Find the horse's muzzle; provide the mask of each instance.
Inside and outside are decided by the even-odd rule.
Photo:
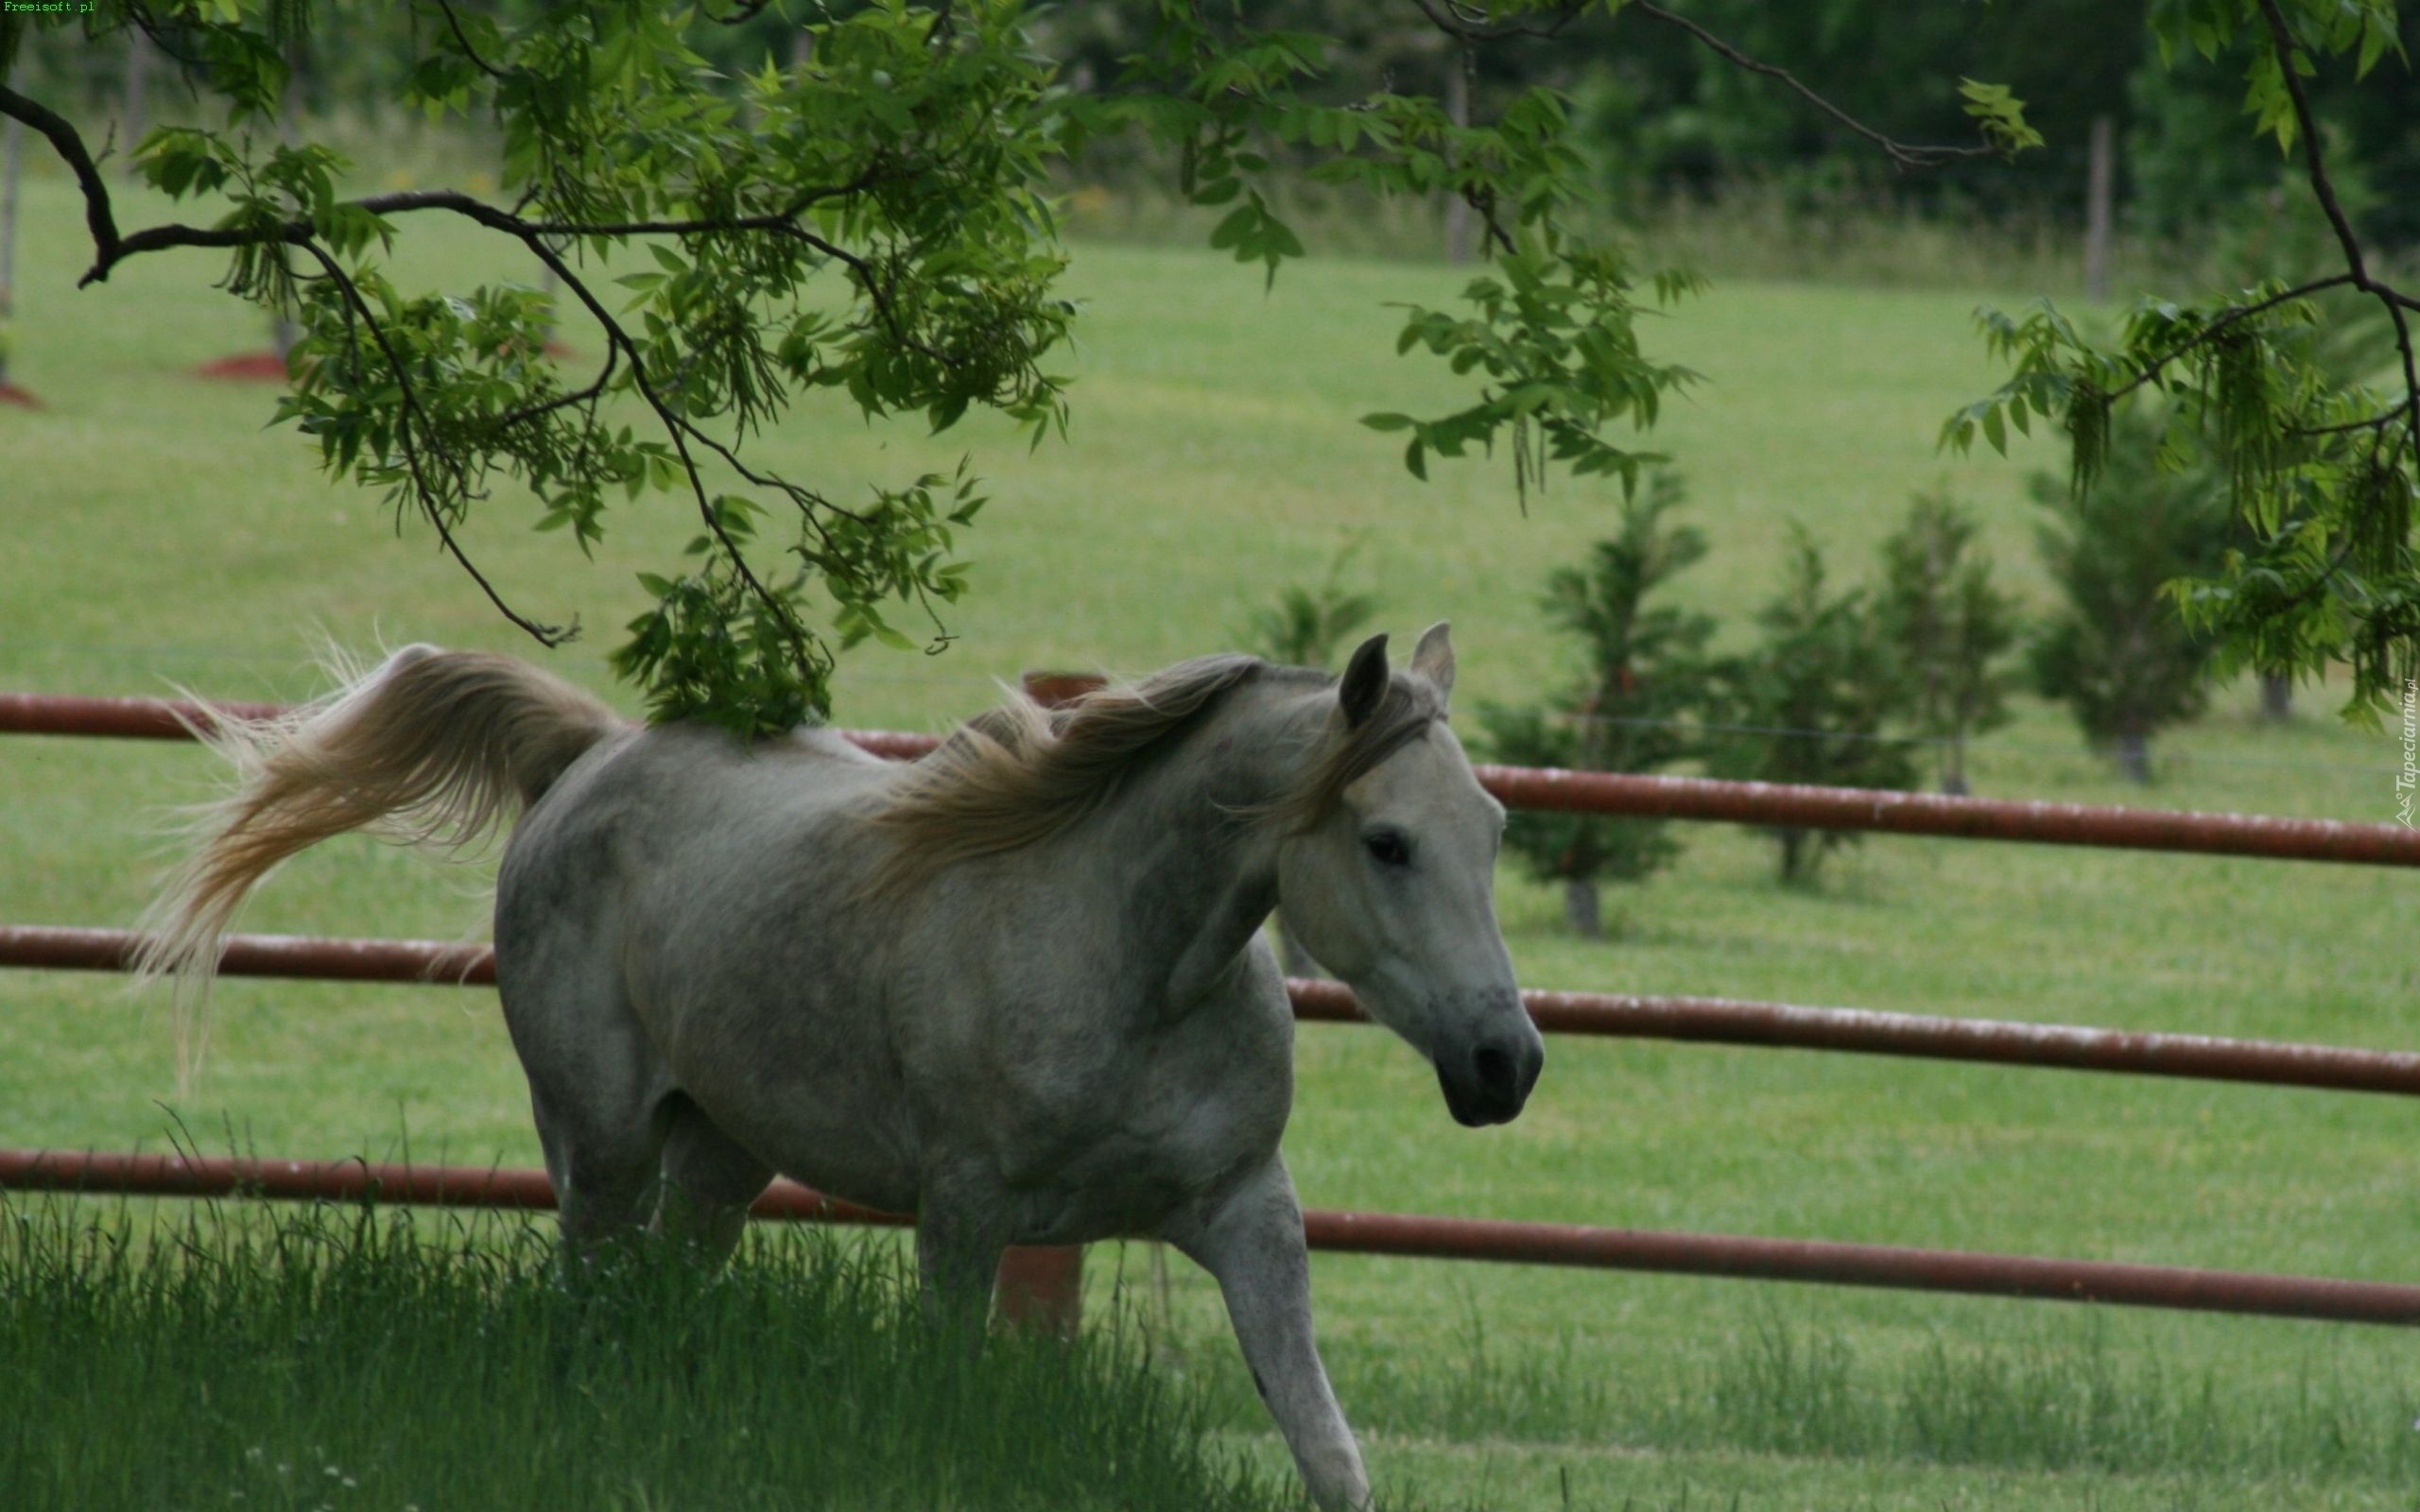
[[[1464,1126],[1477,1127],[1508,1123],[1519,1114],[1543,1068],[1544,1040],[1531,1029],[1526,1035],[1483,1039],[1457,1050],[1440,1050],[1434,1060],[1441,1088],[1452,1116]]]

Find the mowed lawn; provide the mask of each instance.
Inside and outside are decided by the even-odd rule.
[[[2420,1367],[2402,1332],[1707,1280],[1329,1257],[1314,1272],[1323,1340],[1382,1486],[1440,1505],[1837,1507],[2409,1507],[2420,1486]],[[1423,485],[1357,415],[1452,404],[1453,381],[1392,350],[1393,301],[1448,299],[1461,275],[1439,266],[1313,260],[1276,283],[1210,254],[1084,246],[1067,285],[1083,301],[1073,438],[1032,453],[977,421],[939,438],[807,405],[759,456],[838,493],[974,455],[994,501],[966,540],[976,579],[945,656],[859,651],[844,666],[838,718],[850,725],[943,730],[1028,666],[1141,670],[1215,647],[1281,584],[1315,579],[1343,542],[1399,637],[1451,617],[1461,660],[1457,706],[1530,698],[1566,668],[1534,607],[1540,578],[1608,527],[1611,490],[1561,478],[1518,509],[1508,459],[1437,465]],[[1483,1134],[1456,1128],[1418,1058],[1374,1030],[1308,1027],[1288,1157],[1309,1205],[1836,1239],[2414,1280],[2420,1178],[2412,1109],[2396,1100],[1801,1054],[1560,1040],[1526,1117]],[[265,322],[207,287],[220,268],[201,254],[141,260],[78,294],[81,222],[63,183],[30,182],[15,373],[49,408],[0,416],[0,689],[283,697],[308,692],[314,636],[527,649],[410,521],[398,541],[376,496],[323,481],[302,438],[265,425],[274,390],[190,378],[193,365],[260,343]],[[1609,899],[1620,927],[1598,945],[1561,933],[1557,898],[1507,869],[1502,911],[1523,980],[1533,986],[1694,993],[2394,1047],[2414,1039],[2413,877],[2370,868],[1898,839],[1869,841],[1808,892],[1775,885],[1770,842],[1729,827],[1697,827],[1674,872]],[[1650,347],[1709,375],[1654,436],[1685,473],[1714,553],[1679,593],[1744,630],[1775,576],[1786,520],[1806,521],[1843,581],[1861,578],[1912,490],[1945,481],[1977,506],[2004,579],[2042,606],[2023,472],[2059,462],[2048,446],[2014,463],[1936,455],[1940,417],[1996,380],[1966,323],[1977,295],[1725,285],[1645,327]],[[535,1163],[524,1091],[489,992],[228,982],[204,1080],[177,1091],[164,1005],[103,977],[0,971],[0,1145],[161,1147],[175,1117],[204,1143],[284,1154]],[[2083,751],[2062,713],[2031,702],[1972,759],[1983,794],[2392,820],[2399,740],[2342,726],[2324,689],[2287,730],[2259,728],[2243,687],[2160,746],[2162,782],[2134,791]],[[164,806],[204,796],[214,774],[187,746],[0,739],[0,921],[127,924],[155,875]],[[546,664],[602,690],[604,651],[641,602],[630,573],[663,562],[693,526],[666,498],[626,507],[593,568],[500,492],[464,539],[514,604],[591,630]],[[461,937],[482,934],[486,872],[347,840],[289,867],[244,919],[254,930]],[[1243,1452],[1274,1455],[1204,1277],[1170,1263],[1167,1369],[1216,1373]],[[413,226],[409,270],[460,287],[522,269],[437,222]],[[1097,1254],[1096,1304],[1160,1308],[1144,1248]]]

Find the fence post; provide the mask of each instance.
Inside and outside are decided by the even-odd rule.
[[[2090,123],[2086,217],[2083,263],[2086,299],[2096,303],[2105,301],[2109,295],[2115,161],[2114,126],[2109,115],[2098,115]]]
[[[1042,1330],[1063,1338],[1074,1338],[1080,1324],[1083,1248],[1071,1246],[1013,1246],[1004,1253],[997,1274],[995,1295],[1001,1318],[1013,1325]],[[1046,707],[1057,707],[1105,684],[1106,679],[1094,674],[1028,671],[1021,680],[1027,695]]]

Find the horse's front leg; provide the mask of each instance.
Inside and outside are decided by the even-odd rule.
[[[969,1329],[978,1337],[988,1318],[993,1287],[1008,1241],[1012,1214],[1004,1193],[989,1181],[945,1177],[926,1179],[918,1212],[916,1242],[923,1307],[928,1318]]]
[[[1261,1396],[1281,1429],[1311,1495],[1323,1509],[1363,1509],[1369,1504],[1369,1486],[1357,1446],[1333,1394],[1316,1346],[1310,1307],[1307,1261],[1301,1211],[1283,1160],[1274,1156],[1221,1199],[1203,1210],[1189,1210],[1166,1229],[1166,1237],[1212,1274],[1220,1286],[1239,1344]]]

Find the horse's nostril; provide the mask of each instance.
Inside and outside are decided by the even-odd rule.
[[[1500,1047],[1491,1045],[1478,1048],[1475,1054],[1475,1071],[1480,1085],[1490,1095],[1501,1098],[1512,1095],[1517,1089],[1517,1075],[1513,1058],[1510,1053]]]

